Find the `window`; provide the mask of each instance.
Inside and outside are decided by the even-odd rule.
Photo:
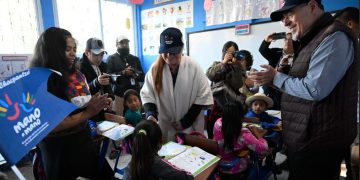
[[[124,3],[117,0],[57,0],[56,3],[57,8],[58,24],[59,27],[69,30],[78,42],[78,56],[81,56],[85,49],[87,38],[95,37],[103,40],[108,55],[116,52],[116,37],[122,34],[126,35],[130,40],[130,49],[134,51],[134,32],[132,23],[133,19],[133,6]]]
[[[36,17],[42,17],[37,9],[38,0],[14,1],[16,0],[0,0],[0,17],[1,21],[0,26],[0,54],[32,54],[40,32],[39,19]]]

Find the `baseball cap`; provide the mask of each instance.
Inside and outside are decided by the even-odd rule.
[[[128,42],[129,42],[129,38],[124,35],[121,35],[117,37],[116,42],[117,43],[122,41],[125,40]]]
[[[88,38],[86,45],[86,49],[90,50],[91,52],[95,54],[99,54],[103,52],[107,53],[104,49],[104,45],[102,41],[100,39],[94,38],[90,38],[89,40]]]
[[[184,44],[182,41],[182,34],[180,30],[176,28],[171,27],[166,29],[160,34],[160,44],[159,53],[167,53],[178,54],[180,53],[182,49]]]
[[[283,16],[284,13],[289,11],[296,7],[296,6],[307,3],[311,0],[285,0],[284,3],[280,9],[275,11],[270,14],[270,17],[272,21],[278,21],[282,20]],[[315,0],[319,5],[320,8],[324,8],[323,7],[321,3],[321,0]]]

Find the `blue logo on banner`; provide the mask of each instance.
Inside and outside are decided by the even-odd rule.
[[[0,81],[0,140],[0,152],[4,157],[8,163],[13,164],[17,162],[29,151],[35,146],[70,113],[76,109],[77,107],[71,103],[58,98],[47,91],[47,81],[50,75],[55,72],[45,68],[34,68],[18,73],[7,79]]]

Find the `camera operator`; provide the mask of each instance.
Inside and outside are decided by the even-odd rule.
[[[140,63],[139,58],[129,53],[130,49],[129,48],[129,39],[121,34],[116,40],[117,52],[112,55],[108,56],[108,72],[111,74],[115,74],[120,75],[115,78],[111,78],[116,82],[111,84],[113,91],[115,95],[115,100],[113,106],[113,110],[119,115],[123,115],[123,95],[126,90],[131,89],[135,89],[138,93],[141,87],[141,83],[144,81],[144,73]]]
[[[107,93],[113,98],[112,92],[110,87],[110,83],[109,74],[104,73],[102,73],[107,71],[107,65],[102,60],[105,53],[103,42],[99,39],[95,38],[91,38],[87,40],[85,52],[84,52],[82,57],[80,60],[80,70],[85,76],[90,89],[90,91],[92,95],[98,93],[96,92]]]
[[[245,108],[245,95],[240,93],[239,89],[244,85],[245,75],[245,70],[241,64],[242,58],[239,58],[240,54],[236,53],[239,49],[236,43],[232,41],[228,41],[223,45],[222,54],[222,60],[213,62],[213,64],[208,69],[206,73],[207,76],[211,82],[211,87],[214,99],[214,104],[208,114],[207,123],[207,128],[208,136],[211,140],[213,137],[213,127],[216,120],[221,117],[222,111],[223,106],[229,101],[235,101],[244,105]]]

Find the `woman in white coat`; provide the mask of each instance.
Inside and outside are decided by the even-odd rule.
[[[178,28],[167,28],[160,34],[160,43],[159,56],[146,75],[144,85],[140,92],[142,101],[146,114],[146,119],[157,120],[161,128],[165,140],[174,140],[176,132],[181,131],[186,133],[194,131],[204,132],[204,117],[203,112],[204,108],[213,104],[213,98],[208,80],[204,72],[197,62],[189,57],[182,54],[184,44],[182,41],[182,34]]]

